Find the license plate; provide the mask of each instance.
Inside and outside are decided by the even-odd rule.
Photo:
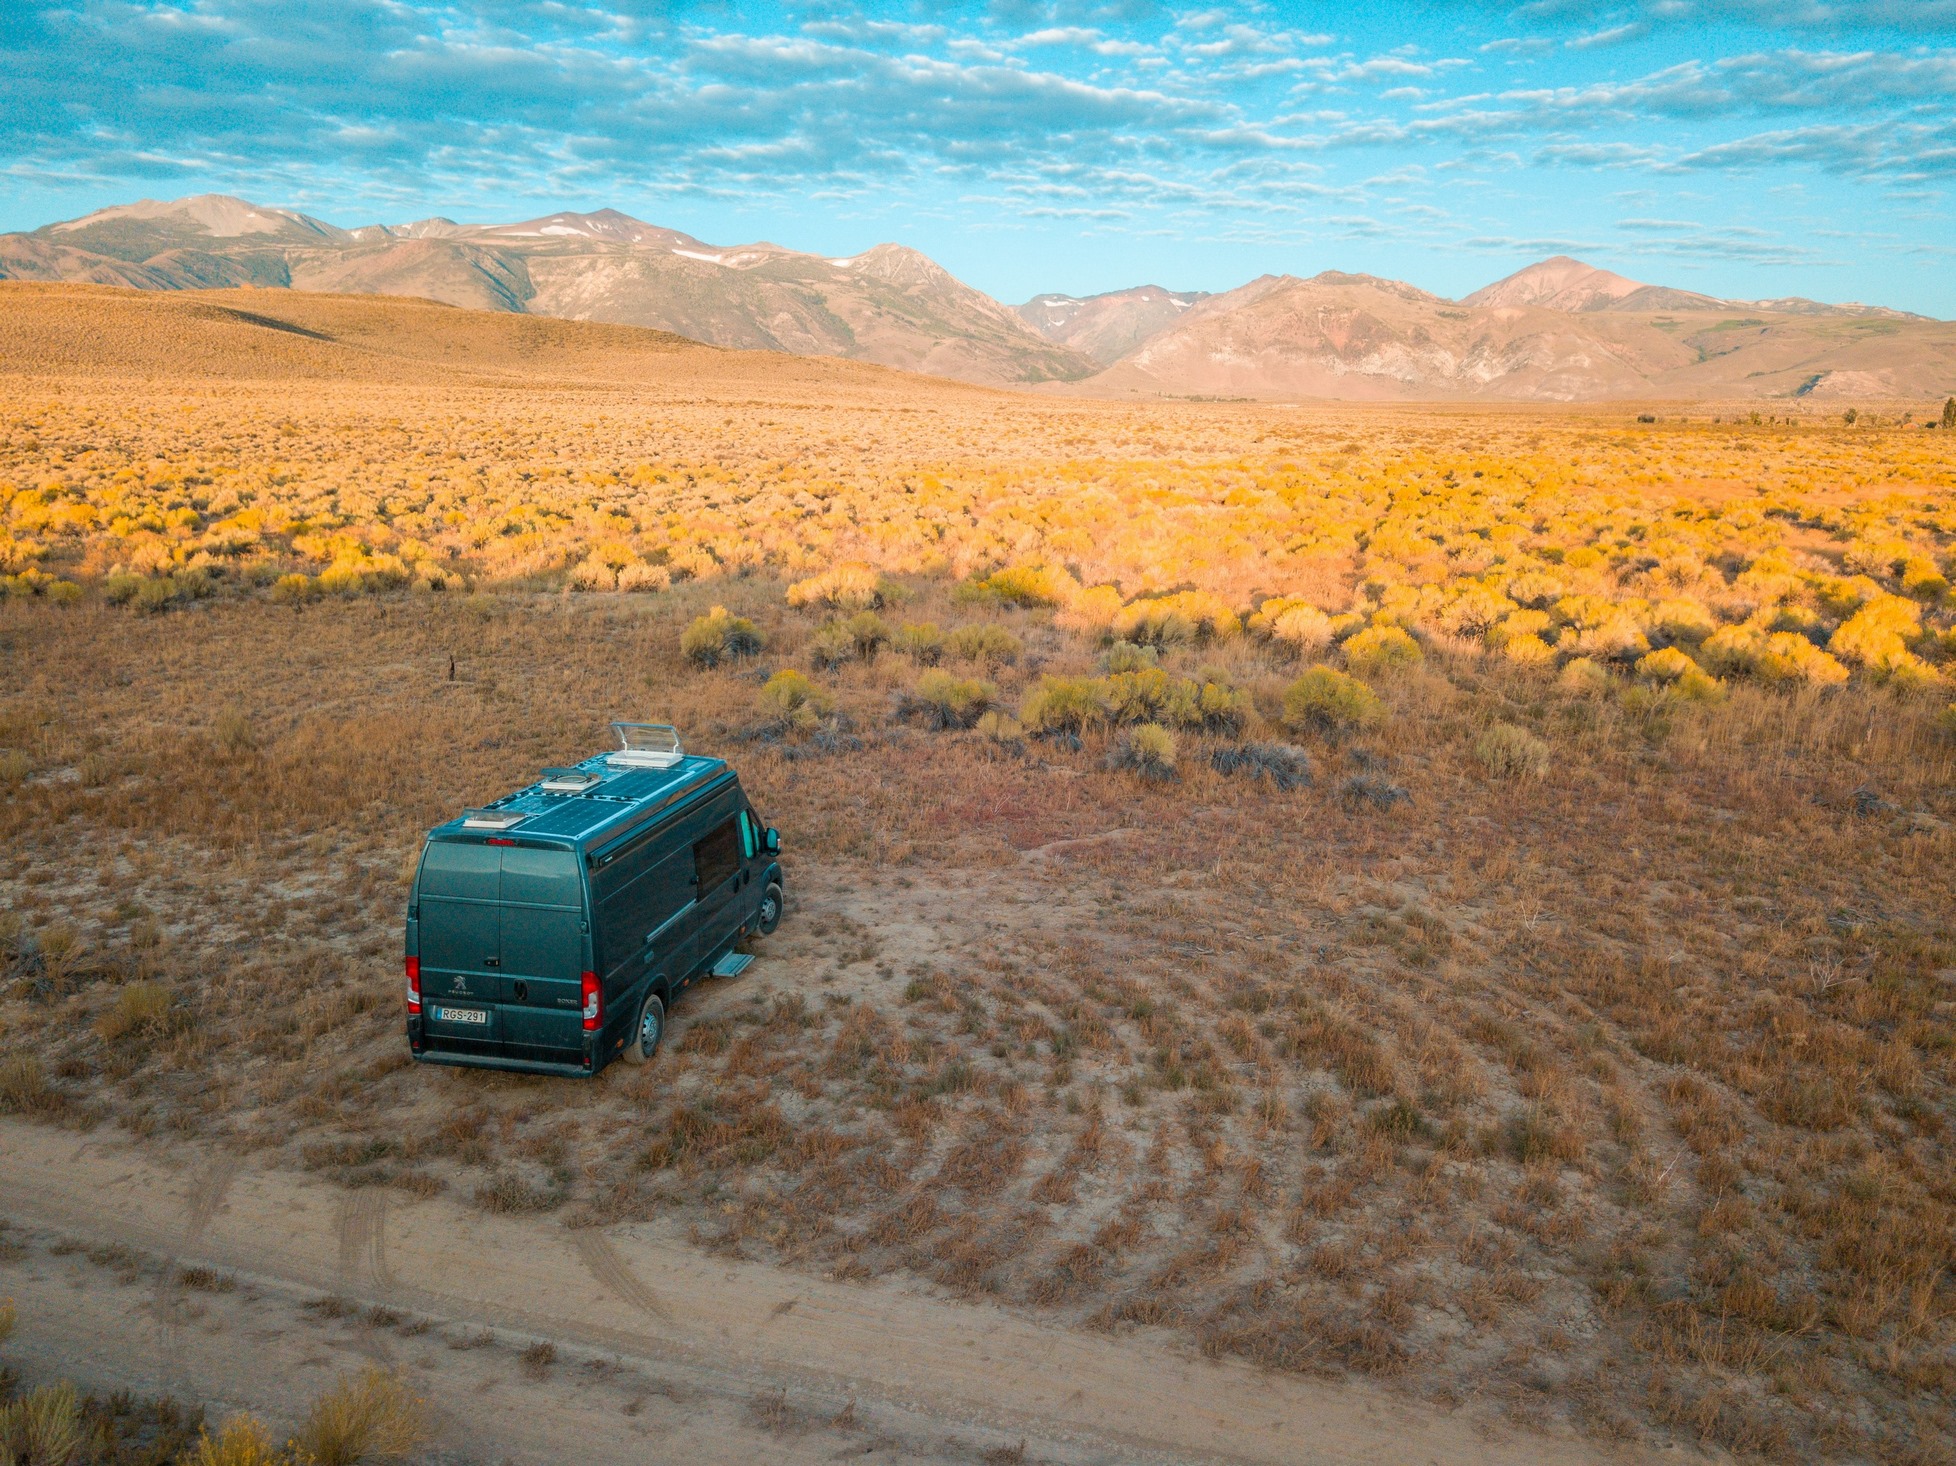
[[[488,1012],[479,1009],[439,1006],[434,1009],[434,1016],[436,1020],[468,1024],[487,1024]]]

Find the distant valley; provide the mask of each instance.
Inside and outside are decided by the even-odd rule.
[[[658,328],[714,345],[853,359],[982,384],[1104,396],[1380,400],[1477,399],[1570,402],[1625,398],[1922,398],[1956,391],[1956,325],[1882,308],[1791,299],[1732,301],[1629,279],[1561,256],[1535,264],[1456,301],[1371,275],[1265,276],[1226,293],[1174,292],[1152,284],[1088,297],[1046,294],[1013,308],[969,287],[921,253],[891,242],[839,259],[764,243],[722,247],[609,210],[486,226],[439,219],[345,229],[298,212],[208,194],[175,201],[143,201],[0,238],[0,279],[96,282],[156,291],[251,287],[421,297],[459,307]]]

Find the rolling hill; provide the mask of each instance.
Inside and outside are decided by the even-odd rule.
[[[1021,385],[1088,375],[1099,363],[1039,336],[1008,308],[962,283],[921,254],[887,243],[852,257],[834,260],[765,243],[723,249],[613,211],[561,213],[515,224],[468,226],[437,218],[408,225],[342,229],[303,214],[215,194],[170,202],[144,201],[0,239],[0,278],[85,281],[164,291],[257,285],[320,292],[417,296],[451,305],[650,327],[718,345],[850,358],[981,383]]]
[[[1864,307],[1812,308],[1813,302],[1743,303],[1644,285],[1569,262],[1551,262],[1531,280],[1516,276],[1456,303],[1395,281],[1329,271],[1309,279],[1270,277],[1202,301],[1112,366],[1070,389],[1095,395],[1405,400],[1482,398],[1562,402],[1619,399],[1939,397],[1956,390],[1956,325]]]
[[[273,288],[315,293],[414,297],[483,311],[647,328],[723,347],[855,360],[976,383],[1112,396],[1580,401],[1631,398],[1932,397],[1956,391],[1956,326],[1873,305],[1832,305],[1799,298],[1739,302],[1641,282],[1558,255],[1452,301],[1401,282],[1354,274],[1267,275],[1219,295],[1142,286],[1090,296],[1040,295],[1013,309],[966,285],[924,255],[895,243],[836,259],[763,242],[726,248],[611,210],[557,213],[517,223],[467,225],[443,218],[346,229],[295,211],[210,194],[176,201],[142,201],[0,238],[0,279],[82,282],[156,292]]]

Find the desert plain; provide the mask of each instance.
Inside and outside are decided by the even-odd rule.
[[[427,1393],[588,1391],[594,1419],[750,1459],[1396,1459],[1393,1442],[1430,1427],[1433,1459],[1725,1459],[1944,1462],[1956,1455],[1956,1193],[1949,1132],[1956,1047],[1956,443],[1937,402],[1387,406],[1040,398],[843,362],[714,349],[655,332],[362,297],[0,286],[0,1110],[9,1171],[0,1296],[58,1299],[176,1338],[231,1329],[324,1386],[336,1360],[379,1357]],[[416,1066],[402,1037],[401,908],[424,830],[603,744],[612,718],[672,721],[692,748],[730,758],[787,847],[788,917],[748,972],[683,1001],[656,1062],[578,1082]],[[1275,1381],[1293,1446],[1259,1446],[1247,1420],[1197,1442],[1156,1420],[1080,1421],[1001,1377],[994,1416],[896,1418],[900,1381],[826,1379],[818,1362],[623,1390],[620,1335],[505,1314],[501,1346],[463,1328],[382,1258],[380,1215],[397,1238],[420,1216],[560,1263],[654,1337],[692,1327],[618,1260],[636,1247],[837,1309],[869,1296],[947,1339],[964,1325],[1121,1352],[1190,1400]],[[200,1261],[218,1217],[297,1202],[340,1217],[323,1271]],[[187,1363],[121,1401],[156,1441],[168,1411],[245,1405],[292,1429],[305,1391],[201,1386]],[[188,1186],[175,1240],[75,1185],[102,1157]],[[469,1460],[466,1415],[448,1409],[429,1449]],[[15,1342],[45,1364],[61,1346],[26,1310]]]

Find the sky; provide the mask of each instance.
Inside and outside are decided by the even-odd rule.
[[[1014,304],[1044,290],[1086,294],[1140,284],[1221,291],[1264,273],[1367,272],[1456,297],[1545,255],[1568,254],[1639,279],[1739,298],[1856,299],[1956,319],[1956,0],[1660,0],[1165,6],[1138,0],[1001,0],[981,5],[724,4],[627,0],[0,0],[0,229],[27,229],[135,198],[225,192],[351,225],[439,216],[480,223],[605,206],[724,245],[760,239],[837,256],[889,239],[919,248],[977,287]]]

